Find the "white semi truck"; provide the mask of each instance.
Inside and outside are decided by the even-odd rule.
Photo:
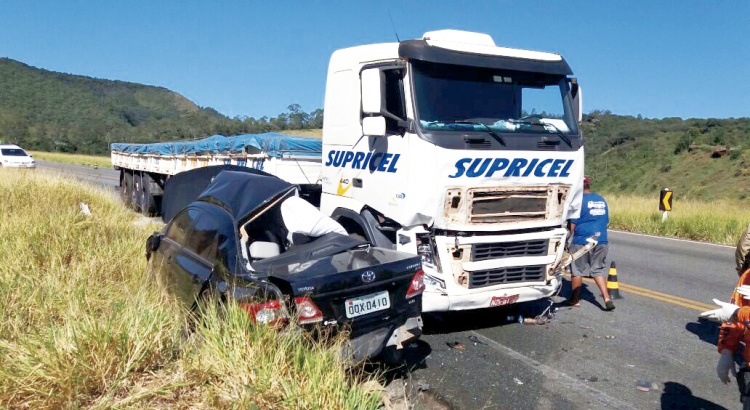
[[[425,274],[424,311],[463,310],[505,305],[544,298],[555,294],[560,287],[559,269],[567,236],[565,221],[580,214],[584,162],[583,139],[578,125],[581,119],[581,91],[568,65],[560,55],[499,47],[485,34],[451,30],[428,32],[421,39],[336,50],[330,60],[326,88],[322,147],[307,146],[306,151],[268,154],[262,149],[213,151],[203,150],[204,161],[186,167],[223,163],[256,167],[288,180],[281,170],[306,169],[293,183],[319,183],[321,210],[341,223],[350,234],[364,237],[375,245],[421,255]],[[121,170],[123,185],[147,178],[151,185],[170,177],[154,165],[160,163],[191,164],[190,154],[152,151],[150,160],[136,158],[145,155],[142,146],[131,150],[130,144],[113,145],[113,164]],[[267,166],[274,160],[281,168],[277,171]]]
[[[323,145],[322,210],[337,219],[351,232],[358,232],[375,244],[421,255],[425,273],[424,311],[462,310],[505,305],[548,297],[558,291],[561,284],[555,268],[562,258],[567,234],[565,220],[579,216],[584,165],[583,140],[578,125],[581,118],[581,92],[570,68],[561,55],[497,47],[489,35],[451,30],[424,33],[423,39],[356,47],[334,51],[329,64],[324,111]]]

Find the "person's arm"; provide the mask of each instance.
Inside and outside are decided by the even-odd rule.
[[[750,223],[745,231],[740,237],[738,241],[735,254],[736,270],[738,274],[742,274],[742,272],[746,269],[745,262],[749,252],[750,252]]]
[[[606,216],[606,225],[607,229],[608,229],[610,222],[610,217],[609,212],[610,212],[609,208],[608,203],[605,199],[604,202],[605,202]]]
[[[750,307],[741,308],[733,303],[726,303],[713,299],[720,308],[700,313],[700,317],[716,321],[722,322],[717,345],[717,349],[720,354],[716,367],[717,377],[725,384],[730,382],[730,374],[736,375],[736,369],[734,363],[734,353],[739,349],[740,341],[743,337],[745,329],[745,325],[737,321],[750,314]]]
[[[568,220],[567,229],[568,229],[568,233],[565,244],[565,249],[567,250],[569,245],[572,243],[572,238],[573,238],[576,225],[572,220]]]

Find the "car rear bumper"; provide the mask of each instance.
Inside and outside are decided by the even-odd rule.
[[[1,164],[3,167],[10,168],[17,168],[30,169],[34,169],[36,166],[36,164],[13,163],[3,163]]]
[[[357,362],[376,356],[386,347],[393,346],[397,349],[401,349],[406,342],[417,339],[421,336],[423,324],[420,314],[408,318],[402,325],[393,327],[383,327],[349,340],[347,343],[342,346],[341,355],[346,360]]]

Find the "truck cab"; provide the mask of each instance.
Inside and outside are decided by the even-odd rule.
[[[487,34],[450,30],[427,32],[421,39],[348,48],[333,52],[328,69],[323,133],[321,210],[342,224],[351,234],[362,236],[375,245],[420,255],[425,273],[424,311],[463,310],[505,305],[553,296],[562,285],[556,267],[562,258],[567,237],[566,220],[579,216],[584,165],[583,139],[579,127],[581,116],[581,91],[566,61],[558,54],[498,47]]]

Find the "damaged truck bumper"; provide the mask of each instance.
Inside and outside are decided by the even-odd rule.
[[[417,315],[409,318],[401,326],[379,328],[370,332],[348,340],[341,348],[341,357],[346,361],[359,362],[378,355],[387,347],[392,347],[396,349],[402,349],[405,343],[416,339],[422,335],[423,322],[421,316]]]
[[[560,290],[561,282],[556,268],[563,257],[567,229],[557,228],[511,234],[505,233],[478,235],[443,235],[434,237],[434,248],[437,254],[436,260],[439,264],[423,264],[425,289],[422,300],[424,312],[433,312],[476,309],[501,306],[547,298],[556,294]]]
[[[556,295],[560,289],[562,282],[559,278],[553,278],[545,285],[526,285],[519,287],[512,287],[461,294],[449,294],[439,290],[427,288],[423,294],[423,312],[437,312],[453,310],[466,310],[509,305],[511,304],[537,300]]]

